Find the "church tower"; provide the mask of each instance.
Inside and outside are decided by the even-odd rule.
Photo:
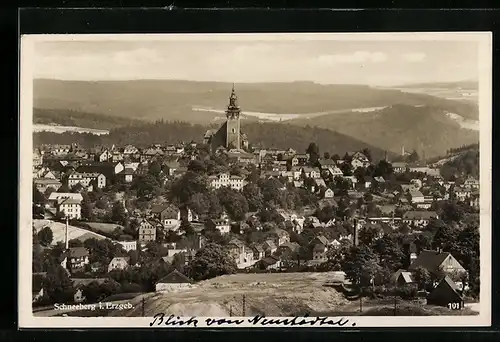
[[[226,111],[226,115],[227,119],[226,124],[226,148],[231,149],[241,149],[240,119],[240,108],[237,103],[237,97],[235,93],[234,84],[229,99],[229,104]]]

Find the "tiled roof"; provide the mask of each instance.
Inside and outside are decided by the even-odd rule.
[[[164,277],[160,279],[157,283],[188,283],[192,285],[193,281],[183,274],[176,270],[175,270],[170,273]]]
[[[423,250],[418,256],[411,264],[408,270],[415,270],[420,267],[426,269],[430,272],[437,272],[439,267],[444,261],[447,257],[451,255],[450,253],[446,252],[442,252],[427,250]]]
[[[87,256],[89,255],[89,253],[87,249],[83,247],[74,247],[69,249],[70,253],[70,257],[75,258],[77,258]]]
[[[419,220],[426,219],[428,220],[432,218],[438,218],[438,214],[436,212],[432,211],[409,211],[405,213],[404,212],[403,219],[410,220]]]

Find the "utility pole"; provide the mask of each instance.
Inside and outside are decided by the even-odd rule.
[[[245,294],[243,294],[242,303],[242,309],[243,317],[247,316],[246,315],[246,306],[245,308],[246,302],[246,298]]]
[[[394,316],[396,316],[397,308],[397,297],[394,297]]]
[[[232,317],[232,306],[230,306],[229,309],[229,316]]]
[[[360,293],[360,299],[359,297],[360,301],[360,312],[362,312],[362,297]]]
[[[145,300],[143,295],[142,300],[142,317],[145,317]]]

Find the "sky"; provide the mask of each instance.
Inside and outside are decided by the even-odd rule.
[[[449,82],[478,79],[478,43],[471,41],[457,41],[401,40],[397,41],[367,40],[250,40],[223,40],[211,38],[203,39],[151,41],[135,40],[54,41],[36,42],[33,69],[35,78],[74,80],[121,80],[144,79],[172,79],[198,81],[216,81],[237,83],[311,81],[323,84],[363,84],[375,86],[389,86],[427,82]]]

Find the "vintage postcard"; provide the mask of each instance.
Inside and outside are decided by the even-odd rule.
[[[21,37],[20,142],[19,303],[20,327],[165,327],[323,327],[330,328],[464,326],[489,326],[491,313],[491,185],[492,49],[490,32],[410,33],[295,34],[28,35]]]

